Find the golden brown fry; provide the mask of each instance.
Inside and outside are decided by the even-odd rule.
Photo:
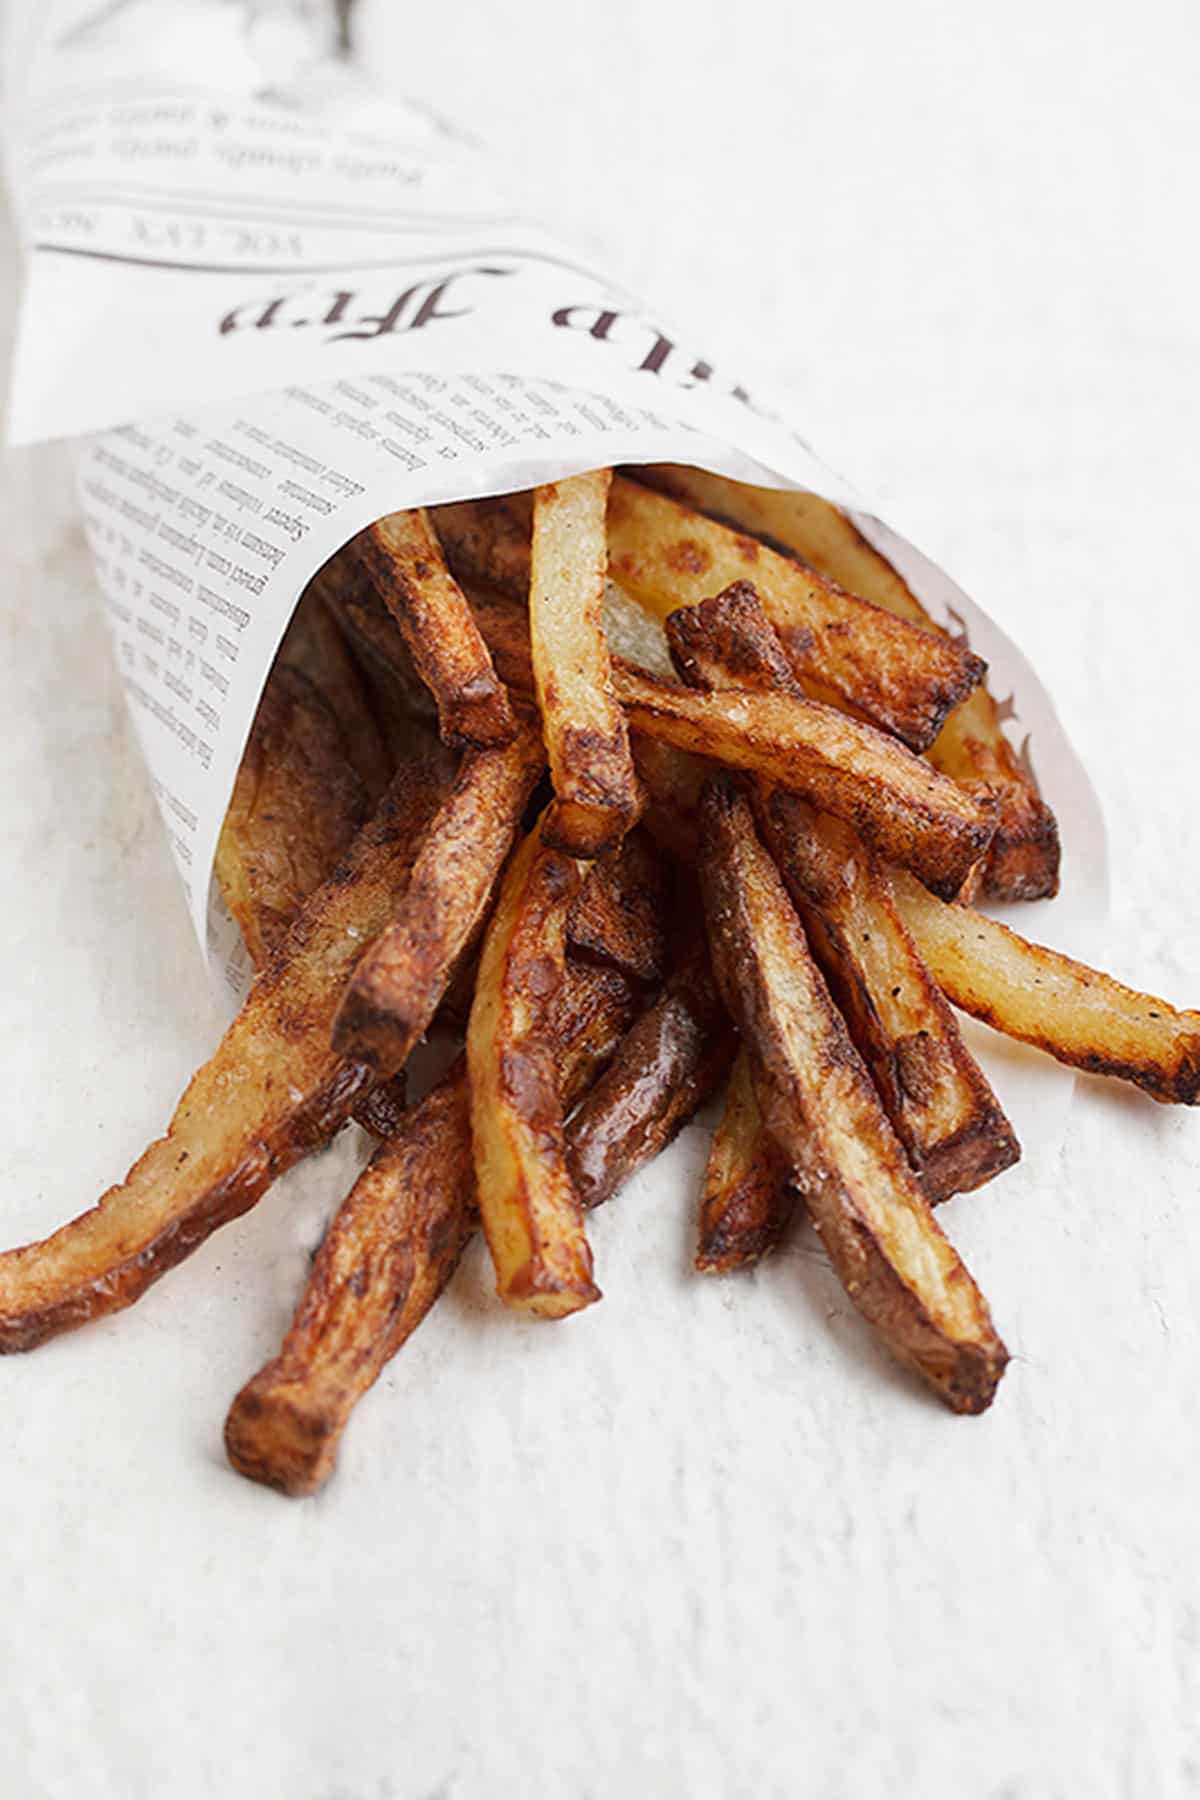
[[[1007,927],[967,907],[942,905],[898,870],[891,876],[899,908],[934,978],[955,1005],[1008,1036],[1033,1045],[1071,1067],[1128,1081],[1163,1103],[1200,1103],[1200,1011],[1178,1010],[1165,1001],[1137,991],[1058,952],[1030,942]]]
[[[753,1058],[755,1090],[766,1124],[792,1168],[815,1224],[847,1293],[895,1354],[911,1363],[956,1411],[980,1412],[990,1404],[1007,1360],[983,1297],[934,1220],[814,962],[775,865],[756,835],[749,804],[727,777],[707,784],[703,800],[700,874],[717,983]]]
[[[799,913],[813,953],[873,1077],[885,1109],[931,1204],[986,1183],[1018,1160],[1021,1147],[983,1071],[965,1046],[953,1015],[901,917],[885,870],[848,828],[779,789],[762,798],[757,810],[763,835]]]
[[[567,934],[569,947],[578,954],[610,962],[640,982],[656,982],[662,978],[665,953],[665,930],[668,887],[666,867],[653,842],[641,829],[634,829],[617,849],[591,867],[568,914]]]
[[[933,741],[948,711],[980,683],[986,665],[948,639],[914,625],[834,585],[752,537],[740,534],[660,494],[618,477],[613,483],[608,516],[610,570],[616,582],[660,617],[742,579],[751,579],[798,675],[818,698],[848,707],[921,751]]]
[[[698,949],[685,956],[663,992],[634,1025],[612,1063],[577,1111],[568,1128],[569,1165],[575,1188],[585,1209],[596,1207],[664,1148],[716,1087],[732,1056],[732,1035],[715,989],[706,954]]]
[[[372,1082],[371,1071],[338,1058],[328,1046],[334,1011],[362,946],[387,922],[407,882],[415,840],[438,802],[440,784],[435,769],[416,767],[402,771],[329,880],[312,894],[210,1061],[191,1079],[165,1136],[151,1145],[125,1178],[93,1207],[43,1241],[0,1255],[0,1351],[28,1350],[53,1335],[126,1307],[221,1225],[249,1209],[279,1174],[333,1137]]]
[[[686,867],[694,863],[697,843],[699,797],[705,780],[712,771],[713,765],[662,740],[633,730],[631,742],[635,763],[647,800],[644,822],[646,829],[663,850]]]
[[[540,737],[532,726],[522,726],[512,744],[466,755],[448,795],[421,842],[398,914],[364,954],[342,999],[334,1025],[333,1043],[341,1055],[369,1064],[381,1076],[403,1068],[414,1045],[425,1035],[456,966],[479,929],[531,793],[546,763]]]
[[[524,605],[530,591],[530,556],[532,521],[532,494],[524,492],[496,498],[440,505],[429,510],[448,563],[460,582],[480,583]]]
[[[641,803],[624,718],[615,695],[603,617],[606,564],[605,511],[611,471],[599,470],[537,488],[534,501],[529,617],[534,678],[556,799],[542,830],[546,845],[584,859],[599,856],[619,842],[637,814]]]
[[[454,747],[496,747],[512,741],[515,727],[508,698],[458,584],[448,570],[428,513],[421,508],[390,514],[361,533],[355,546],[371,579],[404,636],[415,665],[436,700],[442,739]]]
[[[542,1317],[562,1317],[599,1299],[580,1208],[566,1165],[554,1012],[563,978],[567,912],[581,879],[577,862],[544,844],[539,828],[528,836],[511,861],[485,939],[467,1037],[475,1165],[482,1219],[495,1268],[499,1296],[509,1305]]]
[[[988,808],[883,734],[828,707],[785,694],[740,692],[698,692],[656,681],[618,665],[614,676],[632,729],[800,792],[826,811],[843,818],[888,859],[908,867],[937,892],[953,897],[989,841],[992,817]]]
[[[225,1421],[225,1446],[231,1466],[247,1477],[295,1496],[315,1492],[333,1472],[339,1440],[355,1404],[414,1330],[445,1287],[476,1224],[467,1085],[461,1064],[405,1116],[398,1133],[377,1152],[332,1221],[280,1351],[238,1392]]]
[[[477,584],[469,589],[468,598],[474,617],[488,646],[498,672],[511,690],[531,701],[534,696],[534,682],[527,607],[523,602],[514,602],[496,589]]]
[[[755,1263],[777,1246],[794,1213],[796,1196],[788,1176],[788,1169],[762,1119],[754,1092],[750,1061],[744,1049],[738,1053],[731,1071],[723,1111],[712,1141],[703,1188],[698,1249],[694,1265],[700,1273],[726,1273]]]
[[[366,695],[360,675],[338,622],[324,597],[319,575],[306,587],[277,654],[276,666],[295,668],[313,684],[327,701],[342,731],[347,755],[364,788],[371,806],[376,805],[395,770]]]
[[[433,722],[437,714],[429,691],[417,671],[401,632],[369,579],[359,557],[357,539],[344,546],[311,580],[307,592],[317,595],[337,625],[371,691],[378,730],[391,750],[390,735],[393,719],[414,716]]]
[[[846,514],[816,494],[763,489],[681,466],[665,465],[638,472],[640,477],[678,499],[724,519],[739,529],[764,535],[846,589],[918,625],[941,632],[891,563],[861,535]],[[1000,900],[1020,900],[1051,896],[1058,890],[1060,850],[1057,822],[1039,792],[1035,779],[1003,734],[996,700],[982,684],[950,713],[930,750],[931,761],[943,772],[965,783],[984,784],[996,794],[999,805],[997,830],[982,873],[985,890]]]
[[[348,762],[337,725],[323,697],[293,663],[277,660],[264,690],[220,836],[214,868],[228,908],[238,924],[256,973],[260,974],[286,934],[305,899],[331,874],[362,822],[365,810],[362,786]],[[361,1096],[352,1110],[357,1122],[376,1136],[389,1136],[405,1103],[405,1084],[399,1076]],[[337,631],[326,614],[329,632]]]
[[[332,1220],[279,1353],[242,1388],[226,1417],[225,1440],[229,1460],[240,1473],[292,1495],[312,1493],[332,1474],[340,1439],[354,1407],[441,1295],[478,1223],[465,1063],[460,1058],[435,1089],[404,1115],[392,1141],[378,1152]],[[564,1099],[570,1105],[615,1052],[637,1009],[632,987],[613,968],[570,964],[560,998],[559,1019]]]
[[[1018,1143],[985,1077],[963,1043],[949,1008],[923,963],[899,915],[882,864],[846,824],[812,808],[797,795],[759,783],[754,791],[759,824],[801,918],[811,949],[873,1077],[887,1113],[931,1202],[982,1184],[1012,1164],[1020,1153]],[[795,683],[780,645],[749,584],[740,583],[696,607],[680,609],[667,620],[667,637],[677,665],[689,680],[708,687],[793,692]]]
[[[786,694],[697,693],[657,679],[619,659],[614,664],[614,682],[629,721],[631,736],[653,807],[652,828],[671,852],[686,853],[689,840],[687,793],[697,777],[696,756],[744,768],[801,791],[826,810],[845,818],[888,859],[908,865],[937,892],[955,896],[989,842],[993,806],[987,796],[973,797],[880,732],[830,708]],[[520,681],[524,622],[514,606],[492,594],[475,611],[494,651],[500,646],[510,681]],[[647,750],[646,739],[690,755],[685,761]],[[680,815],[672,821],[670,795]]]
[[[363,820],[367,797],[348,759],[339,724],[315,686],[295,668],[277,665],[266,682],[218,841],[214,870],[227,905],[239,927],[253,963],[259,969],[282,940],[302,902],[337,864]]]

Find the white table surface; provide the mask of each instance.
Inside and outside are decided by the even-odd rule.
[[[1084,1082],[1061,1155],[947,1207],[944,1220],[988,1293],[1015,1359],[991,1414],[949,1417],[881,1358],[809,1242],[748,1279],[704,1284],[686,1273],[698,1138],[594,1221],[605,1305],[565,1327],[521,1326],[498,1314],[478,1256],[358,1413],[332,1486],[296,1504],[238,1481],[221,1459],[226,1402],[278,1339],[312,1248],[355,1160],[349,1141],[297,1173],[123,1316],[0,1366],[0,1737],[5,1795],[115,1799],[394,1800],[656,1796],[1158,1797],[1200,1793],[1200,1119]],[[1196,806],[1200,310],[1196,307],[1200,25],[1192,0],[801,5],[476,4],[402,9],[371,0],[359,27],[375,75],[506,143],[580,235],[620,242],[631,275],[709,343],[746,349],[838,467],[1016,634],[1043,673],[1106,806],[1113,864],[1112,968],[1183,1002],[1200,1000],[1200,842]],[[116,682],[61,453],[9,455],[0,503],[3,598],[0,951],[4,988],[0,1133],[5,1240],[36,1236],[90,1202],[158,1130],[216,1029],[204,978]],[[16,257],[5,240],[5,338],[15,307]]]

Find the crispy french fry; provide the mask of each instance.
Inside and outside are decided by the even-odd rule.
[[[989,842],[994,807],[987,796],[972,796],[882,733],[831,708],[787,694],[703,693],[684,689],[616,659],[613,680],[625,712],[656,815],[651,823],[669,849],[686,852],[689,834],[686,795],[695,778],[697,757],[746,769],[774,782],[785,782],[826,810],[845,818],[889,860],[909,866],[938,893],[955,896]],[[493,594],[475,609],[493,651],[500,645],[510,680],[520,680],[523,623],[515,607]],[[687,762],[646,751],[647,739],[691,755]],[[683,811],[672,826],[667,798],[673,791]]]
[[[475,1167],[483,1225],[495,1267],[498,1293],[507,1304],[541,1317],[562,1317],[599,1299],[580,1208],[566,1165],[553,1012],[563,976],[567,914],[581,877],[576,861],[544,845],[539,828],[528,836],[511,861],[485,938],[467,1038]]]
[[[898,870],[891,875],[897,902],[917,945],[935,979],[953,1004],[1008,1036],[1023,1041],[1076,1068],[1130,1082],[1163,1103],[1200,1103],[1200,1010],[1178,1010],[1165,1001],[1137,991],[1058,952],[1030,942],[1002,924],[970,908],[941,904]]]
[[[356,549],[376,589],[401,630],[418,671],[435,698],[443,741],[456,747],[495,747],[510,742],[516,730],[507,695],[460,588],[447,568],[437,537],[426,511],[419,509],[391,514],[365,530],[356,541]]]
[[[512,600],[494,588],[477,584],[468,589],[468,599],[475,619],[487,644],[498,672],[511,690],[530,701],[535,696],[528,614],[525,603]]]
[[[685,866],[694,863],[698,833],[698,810],[700,793],[713,765],[660,739],[633,730],[631,740],[635,764],[648,802],[643,818],[646,830],[667,853]]]
[[[341,729],[347,757],[363,785],[371,806],[377,804],[395,769],[373,713],[357,667],[340,627],[322,592],[319,576],[305,589],[277,654],[276,666],[298,669],[326,699]]]
[[[979,684],[985,669],[981,661],[949,639],[858,597],[764,545],[638,484],[619,478],[613,483],[608,512],[609,571],[621,587],[659,618],[737,579],[752,578],[795,666],[813,696],[850,708],[918,749],[929,747],[950,709]],[[528,552],[529,528],[520,497],[437,510],[438,527],[455,568],[465,578],[483,580],[513,598],[519,595]]]
[[[612,1063],[582,1104],[568,1126],[569,1166],[575,1189],[586,1210],[599,1205],[666,1146],[717,1085],[732,1056],[732,1036],[713,982],[706,955],[697,950],[685,956],[661,995],[632,1028]]]
[[[224,1434],[227,1457],[238,1473],[294,1496],[315,1492],[333,1472],[340,1437],[356,1403],[429,1311],[449,1280],[476,1225],[467,1085],[461,1065],[406,1114],[398,1132],[375,1154],[332,1221],[280,1350],[238,1393],[227,1415]]]
[[[775,865],[757,837],[749,804],[727,777],[708,783],[702,803],[701,881],[717,983],[753,1058],[755,1090],[766,1124],[794,1172],[811,1216],[848,1295],[894,1353],[914,1366],[955,1411],[980,1412],[990,1404],[1008,1358],[980,1292],[935,1222],[821,977]]]
[[[391,739],[394,718],[416,717],[433,723],[437,713],[429,690],[421,678],[396,623],[370,581],[358,553],[358,540],[351,540],[312,577],[306,592],[317,595],[339,628],[371,692],[377,726],[393,761],[397,761]]]
[[[478,1225],[466,1074],[461,1060],[423,1101],[409,1110],[394,1140],[375,1155],[330,1225],[279,1353],[242,1388],[226,1417],[225,1442],[230,1462],[241,1474],[295,1496],[315,1492],[333,1472],[340,1438],[356,1404],[428,1312],[453,1274],[466,1242]],[[612,968],[569,963],[558,1012],[565,1102],[570,1106],[617,1050],[638,1006],[631,985]],[[647,1110],[662,1103],[661,1090],[643,1086]]]
[[[731,1069],[722,1116],[713,1137],[703,1186],[699,1238],[695,1267],[700,1273],[726,1273],[755,1263],[777,1246],[793,1215],[796,1198],[785,1163],[763,1121],[755,1096],[749,1056],[741,1049]]]
[[[577,954],[610,962],[640,982],[656,982],[662,979],[665,956],[665,930],[668,889],[666,866],[648,834],[635,828],[615,851],[591,866],[569,911],[567,927],[568,944]]]
[[[640,798],[623,714],[613,690],[611,663],[603,625],[603,601],[606,576],[605,512],[610,471],[599,470],[538,488],[534,499],[529,616],[534,679],[556,797],[542,830],[546,845],[584,859],[599,856],[619,842],[639,812]]]
[[[340,726],[320,693],[297,668],[276,665],[265,686],[219,838],[214,868],[226,903],[238,925],[254,965],[260,969],[284,937],[303,900],[335,867],[364,819],[367,797],[349,761]]]
[[[338,726],[325,700],[295,663],[276,661],[264,690],[220,836],[214,867],[227,906],[238,924],[256,973],[261,973],[282,942],[303,902],[334,870],[361,824],[365,812],[363,788],[347,759]],[[398,1076],[360,1096],[353,1109],[354,1120],[376,1136],[389,1136],[405,1104],[405,1082]]]
[[[532,494],[525,492],[497,498],[439,505],[429,511],[448,563],[460,582],[481,583],[513,601],[525,603],[530,591],[530,554],[532,523]]]
[[[899,915],[882,864],[845,823],[817,811],[795,794],[759,783],[754,792],[759,825],[800,916],[811,949],[875,1081],[886,1110],[931,1203],[982,1184],[1012,1164],[1020,1154],[1016,1138],[981,1070],[966,1048],[946,1002],[923,963]],[[675,661],[688,680],[707,687],[791,692],[796,684],[777,637],[748,583],[740,583],[696,607],[680,609],[667,620],[667,635]]]
[[[696,603],[733,581],[751,579],[797,673],[817,698],[845,706],[921,751],[931,744],[949,711],[981,681],[986,665],[959,646],[851,594],[752,537],[741,534],[661,494],[620,478],[613,482],[608,517],[610,571],[621,586],[662,618],[680,605]]]
[[[210,1061],[191,1079],[165,1136],[151,1145],[125,1178],[90,1209],[44,1240],[0,1255],[0,1352],[25,1350],[85,1322],[123,1309],[223,1224],[249,1209],[281,1173],[333,1137],[372,1082],[371,1071],[338,1058],[328,1046],[333,1013],[362,946],[387,922],[407,882],[415,841],[439,799],[440,777],[436,768],[418,766],[401,771],[329,880],[312,894]]]
[[[908,867],[937,892],[953,897],[989,842],[992,815],[987,807],[883,734],[828,707],[785,694],[740,692],[697,692],[650,679],[620,665],[615,672],[617,688],[633,730],[662,739],[676,747],[795,789],[826,811],[843,818],[888,859]]]
[[[533,726],[521,725],[512,744],[467,754],[451,789],[421,842],[398,914],[364,954],[342,998],[334,1025],[333,1042],[338,1052],[387,1075],[403,1067],[414,1046],[426,1032],[458,963],[480,926],[527,803],[546,762],[540,738]]]
[[[946,1000],[923,960],[899,912],[885,869],[848,828],[777,788],[757,808],[762,833],[800,915],[812,951],[872,1075],[886,1111],[931,1204],[983,1185],[1018,1160],[1021,1147],[984,1073],[966,1047]]]
[[[941,631],[891,563],[864,538],[844,512],[815,494],[759,488],[682,466],[664,465],[638,474],[675,498],[726,520],[739,529],[760,534],[797,555],[819,573],[897,615],[930,630]],[[1057,824],[1032,775],[1005,737],[996,700],[983,684],[951,711],[928,753],[935,766],[959,781],[986,785],[998,798],[998,826],[982,872],[984,890],[997,899],[1020,900],[1052,896],[1058,889],[1060,848]]]

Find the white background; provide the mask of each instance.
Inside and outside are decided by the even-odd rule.
[[[354,1153],[348,1142],[291,1179],[122,1317],[0,1367],[0,1716],[7,1792],[27,1796],[365,1800],[542,1796],[1145,1797],[1200,1793],[1200,1120],[1085,1082],[1058,1162],[1021,1168],[944,1213],[1017,1356],[991,1415],[947,1417],[879,1357],[807,1241],[755,1277],[721,1286],[688,1278],[689,1175],[702,1147],[685,1138],[668,1182],[631,1189],[593,1227],[605,1305],[563,1328],[517,1326],[494,1311],[478,1259],[361,1409],[328,1492],[300,1505],[241,1484],[222,1464],[219,1428],[229,1396],[273,1346]],[[617,250],[636,286],[764,370],[821,449],[1016,636],[1040,669],[1105,801],[1115,874],[1110,966],[1183,1002],[1200,999],[1200,845],[1194,797],[1200,366],[1195,220],[1200,188],[1200,23],[1192,3],[798,4],[403,7],[373,0],[359,26],[374,75],[507,145],[577,236]],[[215,1031],[202,969],[116,683],[60,452],[10,456],[0,500],[4,1054],[0,1130],[5,1240],[24,1241],[89,1203],[157,1131]],[[11,333],[17,262],[6,243],[3,300]]]

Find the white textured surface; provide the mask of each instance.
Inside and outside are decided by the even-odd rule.
[[[689,1279],[686,1177],[701,1147],[684,1138],[671,1202],[648,1207],[644,1182],[594,1222],[605,1305],[563,1328],[519,1327],[494,1312],[478,1257],[361,1410],[328,1493],[290,1506],[227,1473],[218,1436],[226,1400],[274,1342],[354,1151],[347,1143],[291,1179],[122,1317],[0,1367],[7,1465],[0,1489],[0,1710],[7,1791],[15,1795],[330,1800],[593,1796],[1172,1797],[1200,1791],[1200,1330],[1200,1121],[1085,1083],[1059,1163],[1021,1168],[945,1214],[1017,1356],[990,1416],[948,1418],[879,1358],[811,1247],[729,1286]],[[549,7],[394,8],[373,0],[361,27],[376,73],[513,147],[563,213],[623,248],[630,274],[671,310],[776,370],[819,446],[1016,635],[1041,669],[1105,801],[1113,846],[1113,968],[1185,1001],[1200,992],[1200,846],[1194,800],[1200,366],[1194,215],[1200,165],[1197,14],[1189,3],[779,6]],[[214,1030],[202,974],[121,703],[58,456],[10,458],[4,481],[0,946],[6,997],[0,1110],[6,1240],[45,1230],[94,1197],[158,1128]]]

